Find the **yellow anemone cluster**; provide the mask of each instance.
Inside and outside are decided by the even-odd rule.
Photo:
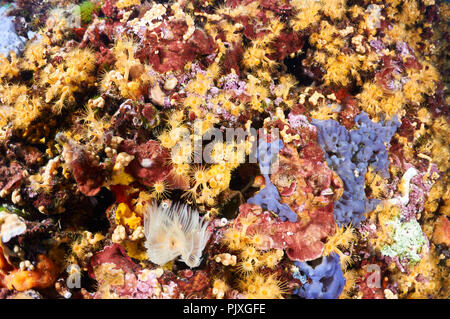
[[[66,52],[61,50],[58,46],[51,47],[49,37],[44,35],[41,39],[26,46],[24,56],[19,58],[13,53],[8,59],[0,55],[0,77],[2,81],[0,88],[3,105],[0,109],[0,123],[4,126],[10,124],[17,129],[25,129],[40,116],[45,109],[50,109],[56,114],[60,113],[63,108],[74,104],[76,95],[84,92],[95,85],[95,56],[89,49],[82,49],[78,48],[70,49]],[[28,80],[18,85],[16,80],[20,72],[33,71],[34,77],[39,79],[38,84]],[[44,98],[39,96],[41,91],[45,92]],[[53,59],[54,63],[47,63],[49,58]],[[45,33],[45,29],[41,32]]]
[[[37,97],[34,96],[30,97],[31,91],[27,86],[14,84],[8,85],[0,85],[1,102],[4,104],[0,108],[0,124],[5,127],[8,123],[12,123],[13,126],[17,128],[24,129],[28,127],[30,123],[40,116],[43,106],[41,100]]]
[[[404,115],[404,106],[407,104],[417,105],[423,102],[426,94],[432,95],[436,88],[437,83],[439,79],[439,74],[436,68],[428,62],[423,60],[419,60],[422,65],[422,69],[418,71],[417,70],[407,69],[406,82],[401,89],[387,95],[385,91],[376,81],[364,83],[361,93],[357,95],[358,100],[362,109],[372,116],[378,118],[379,115],[386,114],[389,119],[395,115],[400,116]]]
[[[79,237],[73,242],[71,246],[71,250],[69,255],[66,259],[66,264],[77,264],[82,266],[86,266],[86,262],[93,256],[92,251],[100,248],[103,240],[104,240],[104,236],[98,232],[94,234],[88,231],[83,231]]]
[[[213,165],[208,168],[200,167],[192,169],[192,187],[185,193],[194,198],[196,203],[211,206],[215,205],[216,199],[222,191],[228,189],[231,178],[231,173],[239,164],[239,162],[230,162],[222,161],[222,163]]]
[[[273,270],[279,263],[285,254],[282,249],[267,249],[265,245],[268,239],[267,235],[260,233],[256,233],[252,235],[247,234],[248,227],[254,223],[257,217],[253,215],[240,219],[241,227],[231,227],[224,233],[223,242],[231,250],[236,252],[238,262],[230,266],[239,274],[239,286],[244,294],[249,298],[282,298],[283,286],[280,281],[276,280],[275,276],[270,274],[262,275],[261,270]]]

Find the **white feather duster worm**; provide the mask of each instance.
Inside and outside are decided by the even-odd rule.
[[[147,207],[144,219],[144,228],[146,239],[145,246],[147,250],[147,254],[151,262],[159,265],[163,265],[181,255],[181,260],[192,268],[196,267],[200,265],[202,252],[211,234],[207,228],[209,223],[199,216],[198,212],[183,204],[170,204],[164,202],[159,205],[153,203]]]

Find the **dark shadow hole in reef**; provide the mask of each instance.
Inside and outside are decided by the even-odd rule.
[[[310,86],[315,81],[308,74],[304,72],[304,68],[302,62],[306,57],[306,53],[310,46],[308,41],[306,41],[302,50],[301,54],[296,55],[292,58],[288,56],[283,60],[283,63],[286,68],[287,73],[292,74],[296,78],[299,83],[298,86]]]
[[[169,197],[172,201],[176,202],[178,201],[183,202],[182,197],[184,193],[184,191],[179,189],[173,189],[175,190],[170,190],[170,194]]]
[[[25,70],[20,73],[20,78],[21,76],[22,80],[27,81],[31,81],[33,78],[33,73],[34,75],[33,71],[29,70]]]
[[[244,163],[234,170],[231,175],[230,186],[230,190],[235,191],[235,193],[222,207],[220,211],[222,215],[228,219],[235,218],[239,211],[239,206],[244,203],[245,203],[247,198],[251,197],[251,196],[255,191],[255,189],[251,187],[254,181],[254,176],[258,175],[259,169],[257,164],[248,163]]]

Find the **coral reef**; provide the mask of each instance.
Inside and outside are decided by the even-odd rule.
[[[72,298],[77,299],[120,298],[128,299],[183,298],[229,299],[336,298],[369,299],[449,298],[450,234],[448,66],[449,2],[438,0],[338,0],[152,1],[130,0],[17,0],[0,2],[0,299]]]

